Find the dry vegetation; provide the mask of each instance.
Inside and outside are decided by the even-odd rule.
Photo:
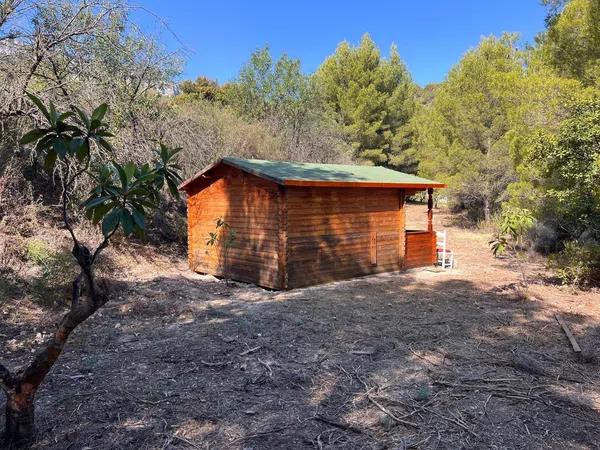
[[[574,291],[548,282],[532,285],[526,292],[514,290],[520,274],[505,261],[492,259],[487,247],[488,233],[457,228],[454,215],[436,214],[437,227],[448,227],[451,244],[458,256],[459,267],[451,272],[422,270],[368,277],[287,292],[274,292],[239,284],[227,288],[224,282],[188,272],[182,256],[170,250],[134,249],[130,258],[112,262],[119,268],[112,301],[78,330],[38,394],[37,415],[40,437],[35,449],[122,449],[397,448],[597,448],[600,441],[600,306],[598,291]],[[1,300],[0,360],[24,364],[53,324],[46,309],[16,285],[10,298]],[[561,312],[584,350],[576,356],[553,314]],[[409,207],[409,222],[424,223],[422,207]],[[542,275],[543,267],[530,262],[527,270]]]

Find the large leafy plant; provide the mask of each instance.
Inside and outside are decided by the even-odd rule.
[[[162,189],[166,187],[172,195],[177,196],[177,185],[181,180],[180,169],[174,158],[181,149],[171,149],[161,144],[153,161],[142,164],[129,163],[121,164],[115,161],[116,151],[108,140],[112,137],[105,119],[108,109],[106,104],[100,105],[90,114],[75,106],[65,112],[59,112],[51,101],[47,106],[36,96],[27,94],[39,110],[41,124],[22,136],[21,145],[34,144],[34,153],[38,161],[42,161],[46,170],[57,174],[61,179],[62,191],[61,200],[62,218],[73,242],[72,253],[81,271],[73,282],[71,306],[58,325],[56,332],[39,350],[30,365],[18,372],[12,372],[0,363],[0,387],[7,395],[5,430],[5,447],[21,446],[34,439],[34,401],[37,390],[60,355],[71,332],[109,300],[109,286],[106,280],[96,280],[94,265],[99,255],[119,229],[126,235],[144,236],[148,215],[158,207]],[[73,209],[81,209],[86,218],[101,227],[103,238],[95,250],[78,239],[73,219]],[[79,192],[84,184],[77,181],[84,179],[93,185],[88,193]],[[82,283],[87,288],[82,296]]]
[[[513,207],[505,207],[500,217],[497,231],[493,238],[489,243],[491,247],[492,252],[495,257],[506,255],[515,261],[522,275],[522,283],[527,286],[527,279],[522,262],[525,256],[525,238],[529,230],[533,227],[535,220],[530,211],[526,209]]]

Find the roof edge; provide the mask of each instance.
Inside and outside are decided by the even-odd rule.
[[[183,191],[187,191],[188,186],[201,177],[207,172],[221,164],[226,164],[230,166],[238,169],[244,172],[250,173],[261,178],[283,185],[284,181],[278,178],[269,176],[256,170],[251,169],[242,166],[238,164],[226,157],[224,157],[211,164],[210,164],[201,170],[178,185],[178,190]]]
[[[301,180],[285,180],[282,184],[286,186],[324,187],[353,187],[376,188],[386,188],[409,189],[446,188],[447,184],[435,182],[427,183],[397,183],[375,182],[349,181],[323,181]]]
[[[189,186],[195,181],[205,175],[205,173],[222,164],[226,164],[230,166],[280,185],[291,186],[320,187],[352,187],[375,188],[421,189],[434,188],[446,188],[447,184],[433,181],[426,183],[397,183],[375,182],[349,181],[334,181],[282,179],[270,176],[251,168],[245,167],[226,157],[224,157],[211,164],[210,164],[178,185],[178,190],[183,191],[187,191]]]

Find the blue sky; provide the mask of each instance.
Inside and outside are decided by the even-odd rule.
[[[232,80],[252,52],[268,43],[274,57],[284,53],[301,60],[305,73],[313,72],[326,57],[333,53],[338,43],[344,40],[357,44],[362,34],[368,32],[386,56],[392,41],[396,44],[415,81],[421,85],[442,81],[448,71],[467,50],[477,45],[481,37],[504,32],[519,32],[524,42],[532,42],[535,35],[544,29],[545,10],[538,0],[395,0],[345,0],[296,1],[226,0],[217,1],[193,0],[138,0],[137,4],[154,14],[139,11],[134,14],[134,19],[144,31],[158,36],[168,49],[174,50],[183,46],[186,50],[186,66],[181,78],[185,79],[203,75],[221,82]],[[177,38],[158,24],[153,14],[163,19]]]

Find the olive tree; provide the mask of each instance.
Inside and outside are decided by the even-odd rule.
[[[142,237],[146,228],[146,216],[158,207],[160,193],[166,185],[172,195],[177,195],[177,185],[181,180],[175,158],[180,149],[171,149],[163,145],[157,150],[155,160],[142,165],[131,163],[122,165],[114,161],[115,151],[109,141],[112,136],[104,119],[108,108],[106,104],[99,105],[90,115],[74,105],[69,111],[59,112],[51,101],[48,107],[35,96],[27,94],[43,116],[44,124],[31,130],[21,138],[22,145],[35,144],[34,153],[38,160],[42,160],[46,170],[59,172],[62,183],[61,209],[63,221],[73,243],[72,253],[80,272],[72,283],[72,295],[69,309],[60,322],[51,338],[43,344],[27,367],[12,371],[0,363],[0,387],[7,395],[4,444],[9,448],[23,446],[33,441],[35,435],[34,406],[36,392],[59,357],[72,331],[92,315],[109,300],[110,295],[108,281],[96,278],[95,268],[98,258],[119,229],[126,236],[133,234]],[[102,227],[102,240],[94,249],[77,238],[73,209],[81,209],[87,219]],[[93,186],[86,199],[75,206],[82,194],[79,190],[82,178],[90,178]]]

